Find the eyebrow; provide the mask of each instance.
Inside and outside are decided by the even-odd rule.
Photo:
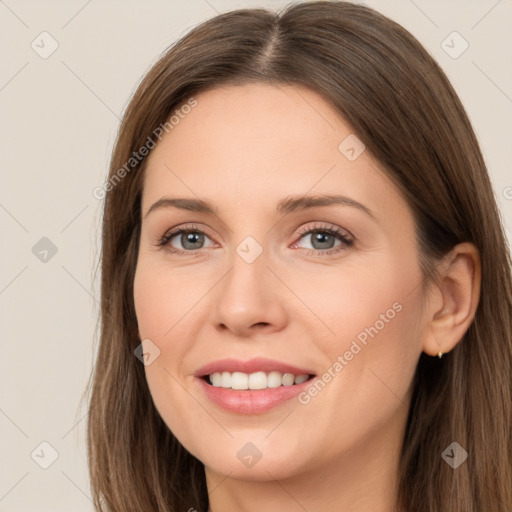
[[[276,205],[276,213],[283,214],[288,214],[295,211],[324,206],[337,205],[347,206],[356,208],[362,211],[372,218],[374,221],[378,222],[376,214],[366,206],[359,202],[343,195],[306,195],[302,196],[290,196],[283,199]],[[158,209],[174,207],[175,208],[218,216],[218,212],[214,206],[209,202],[201,199],[185,198],[175,198],[163,197],[151,205],[144,217],[145,218],[152,212]]]

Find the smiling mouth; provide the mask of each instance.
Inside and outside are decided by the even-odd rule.
[[[254,390],[271,389],[283,387],[289,387],[305,383],[316,376],[313,374],[302,374],[282,373],[277,371],[265,372],[261,371],[252,373],[234,372],[229,372],[217,372],[199,377],[212,387],[237,390]]]

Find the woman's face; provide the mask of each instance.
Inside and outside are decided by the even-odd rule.
[[[395,451],[403,435],[415,367],[422,348],[422,335],[428,327],[421,315],[422,285],[412,214],[401,195],[335,111],[316,93],[300,87],[253,84],[213,89],[196,96],[197,106],[181,110],[179,119],[149,155],[142,202],[142,225],[134,294],[140,336],[148,356],[145,372],[154,403],[165,423],[183,445],[211,471],[245,479],[284,478],[350,463],[372,460],[378,464]],[[327,195],[347,198],[338,202],[314,200]],[[200,200],[209,203],[212,212],[196,204]],[[214,386],[209,383],[208,374],[215,374]]]

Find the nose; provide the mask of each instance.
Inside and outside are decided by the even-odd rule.
[[[269,262],[265,251],[250,264],[234,251],[230,269],[218,285],[213,298],[212,321],[218,330],[230,331],[234,335],[242,338],[249,337],[256,333],[272,333],[283,329],[286,325],[288,316],[286,308],[286,289],[276,276],[268,267]]]

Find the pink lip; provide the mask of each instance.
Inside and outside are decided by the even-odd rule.
[[[248,373],[248,374],[260,371],[267,372],[274,371],[278,371],[282,373],[290,373],[296,375],[315,374],[310,370],[301,368],[278,361],[264,358],[255,358],[248,361],[244,361],[232,359],[225,359],[212,362],[203,366],[196,371],[194,375],[200,377],[218,372],[226,371],[231,373],[236,372]]]
[[[305,390],[307,386],[311,385],[316,379],[310,379],[301,384],[286,386],[281,386],[277,388],[270,388],[259,390],[235,390],[228,388],[214,387],[201,378],[197,377],[196,380],[211,401],[223,409],[242,414],[255,414],[262,413],[289,400]]]
[[[232,359],[226,359],[213,362],[202,367],[195,372],[196,381],[211,401],[223,409],[242,414],[255,414],[262,413],[295,397],[313,383],[315,379],[310,379],[301,384],[256,390],[235,390],[227,388],[215,387],[206,382],[203,377],[213,373],[227,371],[231,373],[237,371],[250,374],[259,371],[269,372],[276,371],[297,375],[314,374],[311,370],[301,368],[273,360],[262,358],[257,358],[245,362]]]

